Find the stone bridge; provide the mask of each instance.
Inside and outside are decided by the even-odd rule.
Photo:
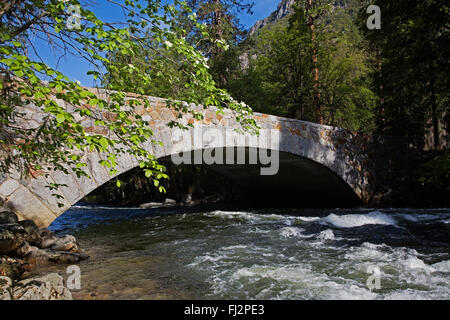
[[[163,142],[163,147],[149,143],[145,146],[159,159],[170,160],[174,155],[179,159],[181,155],[187,157],[201,150],[216,154],[243,151],[248,157],[256,151],[267,150],[279,155],[278,171],[276,175],[261,175],[261,164],[242,163],[238,164],[225,162],[208,165],[200,164],[229,177],[242,187],[246,187],[260,201],[275,199],[270,205],[277,206],[277,201],[288,201],[299,207],[307,207],[346,206],[366,203],[370,200],[377,182],[376,171],[376,159],[382,158],[387,153],[381,148],[386,143],[381,143],[378,138],[333,127],[269,115],[255,113],[254,117],[263,131],[270,132],[270,139],[256,139],[251,134],[237,135],[232,129],[237,127],[232,111],[225,110],[224,114],[217,114],[217,109],[192,106],[204,115],[203,121],[194,120],[191,115],[186,115],[181,121],[194,124],[194,128],[182,132],[178,129],[171,129],[166,124],[171,120],[175,120],[177,114],[167,107],[164,99],[149,97],[151,108],[136,107],[136,112],[148,121],[154,132],[155,138]],[[42,175],[35,178],[22,177],[17,173],[0,176],[0,193],[5,205],[23,219],[32,219],[40,226],[47,226],[56,218],[89,193],[113,178],[99,162],[104,155],[95,152],[84,154],[91,179],[84,177],[79,178],[74,174],[65,175],[61,172],[51,172],[49,178]],[[27,118],[30,126],[38,126],[41,116],[38,108],[31,104],[20,108]],[[138,161],[127,154],[118,159],[119,175],[138,166]],[[68,185],[59,189],[64,207],[58,207],[57,201],[45,186],[52,182]],[[103,128],[96,127],[91,120],[84,119],[82,123],[87,132],[106,134]],[[201,128],[209,137],[199,139],[195,134]],[[103,90],[92,89],[97,95],[104,96],[108,93]],[[70,109],[63,101],[57,101],[61,106]]]

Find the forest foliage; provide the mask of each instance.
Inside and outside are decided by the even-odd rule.
[[[147,122],[133,112],[136,104],[149,104],[146,95],[167,98],[180,116],[190,112],[196,119],[202,116],[179,101],[231,109],[245,130],[257,131],[257,125],[250,115],[255,111],[325,124],[359,132],[387,134],[403,137],[414,150],[436,150],[449,148],[449,7],[445,0],[296,0],[290,14],[250,35],[240,23],[239,18],[241,12],[252,13],[253,2],[248,0],[190,0],[184,1],[139,0],[107,1],[110,5],[120,6],[125,18],[119,23],[99,19],[88,7],[89,3],[76,0],[14,0],[0,2],[0,172],[6,172],[13,166],[19,166],[23,172],[32,173],[41,170],[73,171],[78,175],[85,175],[86,163],[79,153],[95,150],[107,154],[101,163],[114,175],[117,157],[126,152],[138,158],[145,173],[157,187],[160,179],[167,178],[163,167],[142,145],[146,142],[157,143]],[[111,90],[110,101],[102,100],[41,58],[35,46],[36,39],[47,42],[60,56],[79,55],[93,67],[87,74],[98,80],[99,87]],[[30,129],[14,126],[15,119],[23,117],[19,107],[31,103],[47,116],[39,127]],[[88,117],[113,134],[107,136],[87,133],[79,118]],[[367,29],[369,3],[381,8],[381,29]],[[66,22],[73,17],[73,7],[79,8],[79,27],[73,28]],[[114,114],[114,121],[97,116],[93,109]],[[55,97],[76,108],[71,113],[56,103]],[[125,92],[137,93],[137,98],[125,99]],[[181,122],[173,121],[167,125],[187,128]]]

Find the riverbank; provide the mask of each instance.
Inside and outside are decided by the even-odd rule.
[[[368,206],[381,208],[386,207],[403,207],[426,208],[445,208],[450,207],[450,153],[447,151],[422,152],[408,153],[404,155],[402,159],[398,159],[397,163],[393,164],[389,172],[380,173],[381,180],[376,183],[377,187],[371,200]]]
[[[36,277],[31,277],[32,271],[37,267],[48,266],[54,264],[68,265],[77,263],[88,258],[87,254],[82,251],[75,238],[69,234],[61,237],[56,236],[53,232],[46,228],[39,229],[32,220],[25,220],[19,221],[17,216],[12,212],[4,210],[0,212],[0,300],[58,300],[73,299],[70,290],[65,287],[62,276],[56,273],[47,274]]]

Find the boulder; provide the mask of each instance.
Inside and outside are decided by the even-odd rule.
[[[162,207],[165,205],[163,203],[155,202],[151,202],[149,203],[145,203],[140,205],[140,208],[142,209],[146,209]]]
[[[25,271],[22,265],[18,262],[12,263],[1,262],[0,265],[0,276],[4,276],[13,279],[18,279],[24,272]]]
[[[39,229],[40,236],[43,238],[44,237],[48,237],[54,234],[53,233],[53,232],[47,228],[43,228]]]
[[[69,252],[61,251],[57,251],[49,249],[42,249],[32,246],[30,252],[26,257],[26,261],[32,264],[41,265],[51,263],[75,263],[88,258],[88,255],[81,253]]]
[[[17,215],[12,212],[8,211],[4,211],[0,212],[0,224],[5,224],[16,223],[18,222],[18,218]]]
[[[40,237],[41,239],[39,244],[38,247],[42,249],[50,248],[52,245],[56,243],[58,238],[48,229],[47,228],[43,228],[39,230]]]
[[[40,233],[41,237],[38,247],[42,249],[49,249],[59,251],[64,251],[79,252],[81,251],[75,237],[71,235],[65,235],[62,237],[58,237],[54,234],[50,232],[42,231],[42,229]]]
[[[63,277],[56,273],[52,273],[45,276],[26,279],[18,282],[13,289],[12,298],[15,300],[72,300],[72,295],[69,289],[64,286],[64,282]]]
[[[164,202],[164,206],[173,206],[177,205],[177,203],[174,199],[166,198]]]
[[[182,202],[184,204],[188,205],[192,203],[192,194],[184,194],[182,197],[181,203]]]
[[[27,231],[23,227],[18,224],[2,224],[0,227],[0,254],[6,254],[14,251],[20,247],[28,236]]]
[[[64,251],[79,252],[80,248],[76,241],[75,237],[71,235],[66,235],[62,237],[57,237],[55,242],[50,246],[50,249],[58,251]]]
[[[12,279],[8,277],[4,276],[0,276],[0,300],[11,300],[12,298],[12,290],[13,292],[12,283]]]
[[[23,227],[26,231],[28,235],[26,239],[27,242],[33,245],[39,245],[41,241],[40,230],[32,220],[22,220],[24,221],[19,221],[18,224]]]
[[[20,257],[24,257],[28,255],[31,251],[31,247],[29,243],[26,241],[24,241],[20,247],[15,250],[12,254],[13,256]]]

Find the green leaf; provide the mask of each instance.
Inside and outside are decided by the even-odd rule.
[[[60,124],[64,122],[65,121],[65,117],[64,114],[58,114],[56,117],[57,122]]]
[[[105,149],[107,149],[109,146],[109,142],[106,138],[102,137],[99,141],[100,145]]]

